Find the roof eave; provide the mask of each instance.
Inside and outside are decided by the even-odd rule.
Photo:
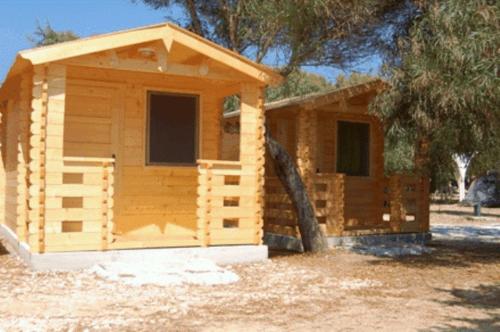
[[[104,34],[48,46],[26,50],[19,52],[19,56],[29,61],[34,65],[63,60],[88,54],[100,52],[111,49],[157,40],[165,40],[169,34],[172,39],[176,42],[192,48],[196,51],[239,71],[262,84],[274,86],[282,82],[283,77],[271,68],[254,62],[235,52],[229,50],[198,35],[171,23],[153,25],[140,28]],[[211,51],[206,50],[207,46],[211,48]],[[181,33],[176,38],[176,33]],[[235,61],[223,61],[233,59]]]

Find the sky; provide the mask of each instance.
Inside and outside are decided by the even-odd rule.
[[[32,48],[33,44],[28,39],[35,30],[38,22],[43,25],[48,21],[55,31],[70,30],[82,37],[165,22],[168,18],[183,19],[182,11],[176,7],[172,11],[162,10],[155,10],[146,6],[139,1],[135,4],[130,0],[0,0],[0,11],[2,18],[0,22],[0,82],[4,79],[9,68],[12,64],[18,51],[25,49]],[[321,74],[333,81],[341,71],[326,67],[307,67],[306,70]],[[356,69],[363,72],[376,71],[379,64],[378,59],[370,59]],[[269,65],[274,65],[273,59],[269,59]]]

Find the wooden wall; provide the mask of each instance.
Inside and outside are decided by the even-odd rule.
[[[68,67],[68,87],[64,141],[64,156],[112,157],[116,155],[114,202],[114,232],[117,236],[117,246],[130,247],[177,245],[196,245],[196,227],[197,167],[145,166],[146,111],[148,90],[200,94],[200,159],[217,159],[220,152],[220,122],[222,106],[222,96],[214,95],[213,89],[207,90],[208,83],[195,79],[167,77],[163,75],[74,67]]]
[[[5,144],[4,149],[5,183],[5,194],[4,198],[5,202],[5,223],[15,234],[17,226],[17,151],[18,147],[17,142],[17,138],[19,129],[18,124],[18,113],[14,111],[14,102],[13,100],[8,103],[6,114],[3,118],[4,122],[5,120],[4,135]]]
[[[28,166],[30,158],[29,153],[28,137],[29,127],[29,115],[31,96],[30,86],[31,80],[31,73],[27,73],[22,75],[17,88],[17,93],[12,95],[8,102],[0,110],[2,114],[1,127],[1,144],[0,183],[2,190],[2,200],[0,204],[2,222],[7,226],[22,240],[26,240],[28,224],[27,225],[28,215]]]
[[[364,177],[346,176],[345,189],[345,219],[346,225],[355,228],[362,228],[366,225],[373,225],[378,220],[382,221],[382,213],[383,199],[381,194],[384,175],[384,163],[383,159],[384,147],[384,140],[382,124],[376,117],[367,114],[367,105],[350,105],[346,111],[338,103],[318,110],[318,147],[316,157],[316,167],[319,173],[336,173],[337,137],[337,121],[347,121],[367,123],[370,125],[370,176]]]
[[[221,131],[221,160],[237,161],[239,160],[240,144],[239,130],[240,126],[240,119],[239,115],[228,118],[224,118],[224,125]]]
[[[384,175],[384,137],[382,123],[374,116],[368,114],[368,103],[373,94],[357,96],[352,100],[336,102],[310,109],[299,110],[296,105],[266,112],[266,120],[273,137],[280,142],[297,162],[297,167],[303,164],[298,160],[299,144],[299,134],[304,132],[302,124],[309,123],[315,128],[313,133],[307,139],[306,147],[313,146],[314,158],[307,158],[317,175],[336,174],[337,136],[337,121],[343,121],[362,122],[370,125],[370,175],[366,177],[345,176],[342,189],[342,229],[352,231],[370,229],[378,226],[387,228],[383,221],[384,191],[385,180]],[[265,219],[271,223],[266,225],[266,230],[271,230],[275,227],[289,226],[293,218],[287,215],[291,212],[286,208],[280,213],[276,210],[276,206],[287,206],[288,202],[285,198],[281,201],[283,193],[276,190],[276,184],[272,180],[266,187],[270,196],[268,203],[271,209]],[[268,157],[266,161],[266,175],[269,179],[273,179],[274,173],[272,162]],[[226,156],[231,153],[229,149],[222,152]],[[310,194],[314,196],[315,192],[314,188],[310,188]],[[334,206],[335,201],[325,203],[329,206]],[[307,186],[314,187],[314,180]],[[308,116],[312,117],[308,120],[304,118]],[[235,140],[234,134],[230,139]],[[340,200],[338,196],[333,200]],[[279,225],[274,224],[278,220]]]
[[[5,127],[7,115],[7,102],[3,102],[5,103],[0,103],[0,160],[0,224],[6,224],[5,215],[6,197],[5,192],[6,175],[5,168],[5,161],[6,141],[5,143],[6,135],[5,137],[6,132]]]

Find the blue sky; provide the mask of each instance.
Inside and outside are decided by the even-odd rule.
[[[55,30],[70,30],[82,37],[158,23],[166,21],[167,17],[182,18],[182,13],[179,9],[175,9],[170,12],[163,10],[154,10],[140,3],[133,3],[129,0],[0,0],[0,11],[2,18],[0,22],[0,82],[4,78],[18,51],[33,47],[32,43],[28,40],[28,36],[32,35],[36,27],[37,19],[42,25],[48,21]],[[320,66],[319,68],[305,68],[323,75],[333,81],[340,71]],[[365,71],[376,70],[377,61],[371,60],[359,67],[358,71]]]

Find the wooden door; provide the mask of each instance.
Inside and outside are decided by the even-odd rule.
[[[121,165],[122,156],[124,97],[122,85],[84,80],[73,80],[69,79],[67,87],[66,102],[64,122],[64,157],[115,158],[113,187],[114,191],[114,212],[119,211],[120,202],[120,187],[122,174]]]

